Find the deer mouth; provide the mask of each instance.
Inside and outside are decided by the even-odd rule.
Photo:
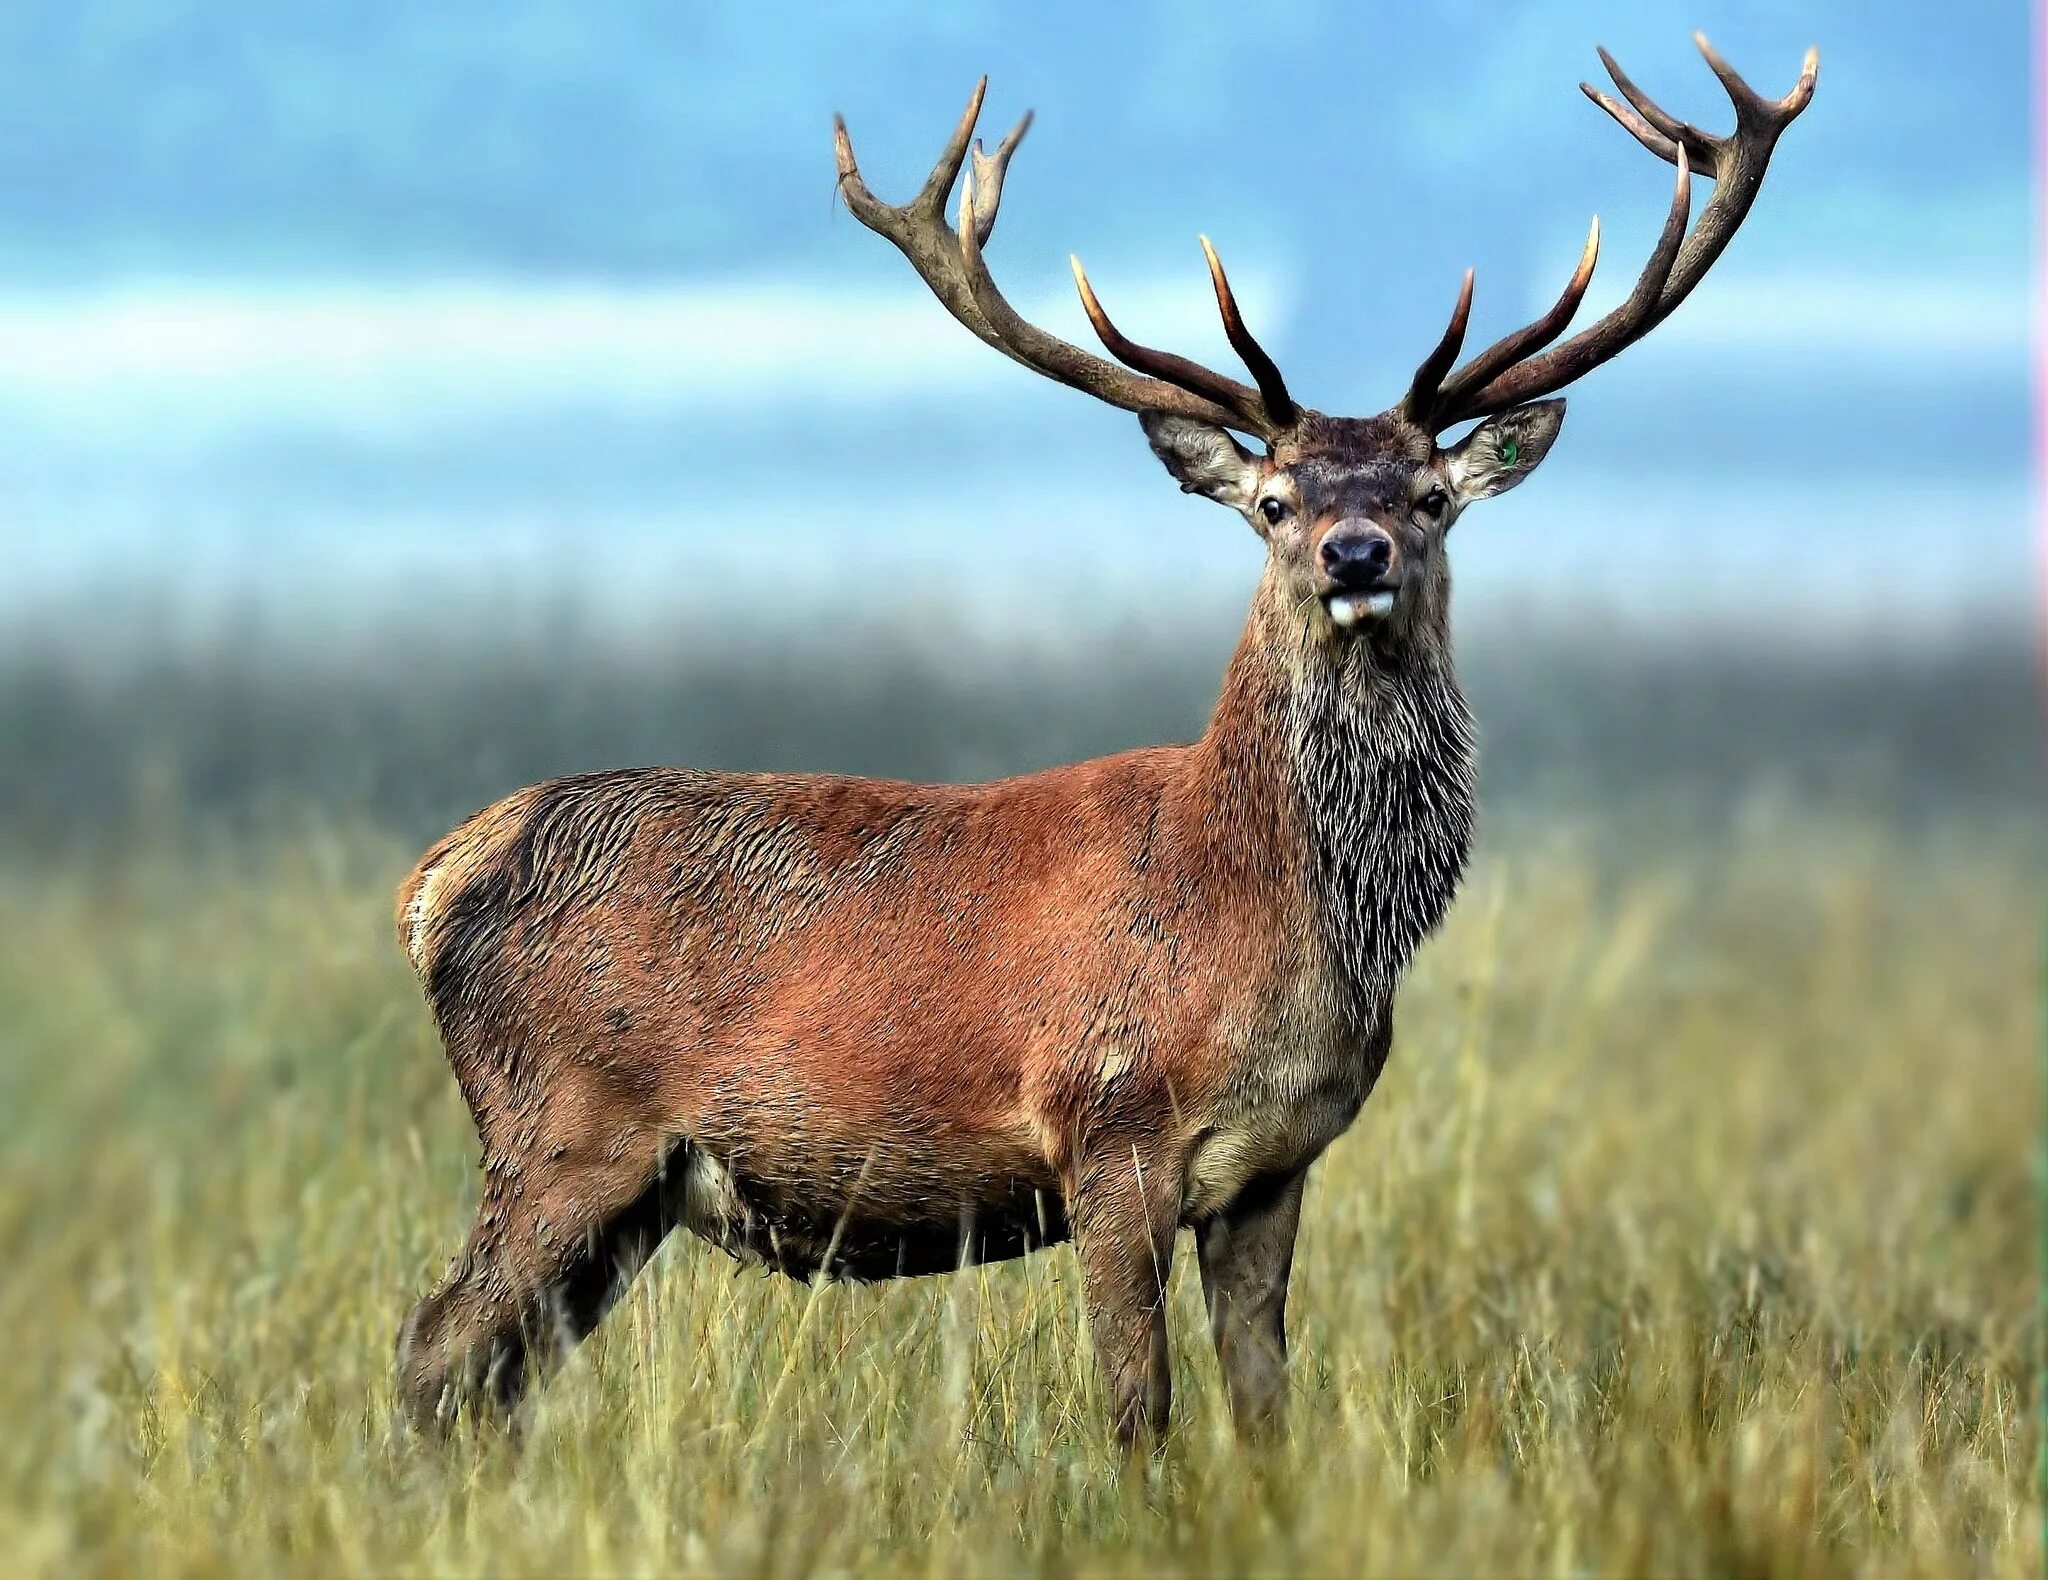
[[[1324,597],[1324,606],[1334,624],[1345,629],[1386,618],[1395,608],[1396,594],[1390,587],[1375,590],[1334,592]]]

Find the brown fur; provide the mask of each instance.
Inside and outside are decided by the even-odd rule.
[[[1160,1287],[1178,1225],[1205,1222],[1220,1246],[1243,1203],[1299,1199],[1299,1175],[1357,1112],[1387,1052],[1389,985],[1348,968],[1319,898],[1320,851],[1295,739],[1306,690],[1370,719],[1381,688],[1409,686],[1403,664],[1343,643],[1271,573],[1204,738],[976,787],[654,769],[588,775],[531,787],[477,814],[432,849],[399,891],[399,935],[421,975],[483,1145],[485,1192],[468,1247],[402,1335],[401,1381],[415,1414],[428,1419],[480,1388],[509,1401],[535,1368],[589,1329],[672,1223],[795,1276],[875,1278],[946,1270],[1075,1237],[1126,1436],[1164,1419]],[[1253,1416],[1277,1410],[1277,1369],[1234,1336],[1249,1383],[1232,1385]],[[1232,1267],[1205,1265],[1227,1310]],[[1276,1306],[1259,1319],[1267,1349],[1278,1343]]]

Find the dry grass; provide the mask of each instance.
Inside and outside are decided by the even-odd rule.
[[[410,853],[373,840],[323,840],[242,857],[110,859],[98,874],[20,860],[0,875],[0,1097],[10,1121],[0,1222],[7,1363],[0,1376],[0,1552],[23,1574],[735,1572],[765,1574],[1094,1572],[2036,1574],[2042,1569],[2036,1187],[2040,1094],[2035,859],[2031,832],[1775,826],[1627,859],[1566,838],[1497,839],[1403,996],[1395,1064],[1361,1120],[1314,1176],[1293,1305],[1298,1361],[1292,1442],[1257,1463],[1232,1449],[1184,1258],[1176,1280],[1176,1435],[1150,1476],[1120,1481],[1102,1432],[1070,1252],[921,1285],[806,1293],[679,1241],[543,1401],[523,1437],[423,1445],[394,1434],[388,1358],[399,1315],[455,1245],[473,1192],[465,1119],[386,925],[386,892]]]

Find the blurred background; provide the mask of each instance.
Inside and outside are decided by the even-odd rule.
[[[2036,210],[2028,17],[2018,5],[1758,0],[929,6],[19,0],[0,8],[0,939],[0,1333],[0,1549],[10,1573],[525,1573],[2040,1573],[2040,584],[2029,381]],[[1577,93],[1604,43],[1668,109],[1723,131],[1731,111],[1688,39],[1696,26],[1773,96],[1818,44],[1821,82],[1731,250],[1669,323],[1584,383],[1542,472],[1456,528],[1454,627],[1483,738],[1480,835],[1462,899],[1402,990],[1400,1051],[1359,1123],[1315,1172],[1294,1293],[1298,1472],[1272,1500],[1228,1450],[1190,1262],[1176,1291],[1179,1422],[1162,1499],[1118,1503],[1068,1258],[820,1299],[669,1250],[519,1441],[427,1454],[389,1432],[391,1334],[458,1241],[476,1187],[471,1127],[390,928],[392,890],[426,843],[474,808],[544,776],[650,762],[972,780],[1200,732],[1259,572],[1261,547],[1233,516],[1174,491],[1130,417],[1020,371],[951,322],[898,255],[835,202],[830,115],[843,110],[872,189],[907,198],[985,71],[988,137],[1035,108],[988,258],[1014,304],[1087,345],[1066,262],[1074,251],[1129,334],[1229,368],[1195,237],[1214,238],[1256,331],[1312,406],[1368,414],[1395,401],[1475,266],[1479,344],[1552,302],[1597,211],[1605,242],[1587,318],[1627,293],[1667,206],[1671,173]]]
[[[2031,213],[2025,17],[2018,6],[1755,4],[1196,8],[858,6],[788,18],[682,5],[124,5],[11,6],[0,20],[0,717],[8,836],[40,849],[125,829],[364,819],[419,840],[515,785],[555,772],[650,761],[974,778],[1199,730],[1257,572],[1260,548],[1234,518],[1173,491],[1129,418],[1025,373],[974,342],[834,199],[829,115],[843,110],[873,189],[898,201],[921,182],[978,73],[989,72],[988,135],[1035,108],[990,259],[1012,300],[1053,331],[1092,345],[1066,271],[1073,250],[1130,333],[1228,367],[1194,237],[1214,237],[1255,326],[1309,403],[1358,414],[1387,406],[1440,329],[1464,266],[1478,269],[1475,338],[1491,339],[1552,300],[1596,211],[1606,230],[1588,319],[1630,287],[1668,199],[1668,172],[1577,93],[1602,42],[1671,110],[1721,130],[1729,109],[1687,38],[1697,25],[1765,92],[1784,92],[1817,42],[1822,83],[1732,251],[1672,322],[1576,390],[1563,443],[1532,484],[1468,519],[1455,541],[1460,647],[1488,737],[1488,810],[1584,802],[1711,810],[1816,794],[1892,808],[2030,793],[2036,760],[2028,372]]]

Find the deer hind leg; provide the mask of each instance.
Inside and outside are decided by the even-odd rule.
[[[524,1179],[512,1165],[488,1160],[484,1195],[466,1245],[440,1286],[416,1304],[401,1330],[397,1348],[398,1394],[406,1416],[418,1428],[446,1425],[462,1410],[479,1406],[503,1416],[592,1331],[658,1247],[673,1221],[673,1193],[658,1154],[649,1150],[576,1168],[551,1167],[546,1180]]]
[[[1155,1449],[1162,1444],[1169,1420],[1170,1384],[1165,1304],[1180,1203],[1181,1174],[1162,1162],[1126,1145],[1120,1157],[1112,1153],[1097,1160],[1069,1193],[1069,1218],[1080,1263],[1094,1346],[1111,1401],[1113,1429],[1119,1444],[1128,1450],[1147,1438]]]
[[[1197,1253],[1213,1339],[1238,1434],[1247,1439],[1272,1435],[1284,1427],[1287,1385],[1286,1301],[1306,1171],[1257,1181],[1197,1230]]]

